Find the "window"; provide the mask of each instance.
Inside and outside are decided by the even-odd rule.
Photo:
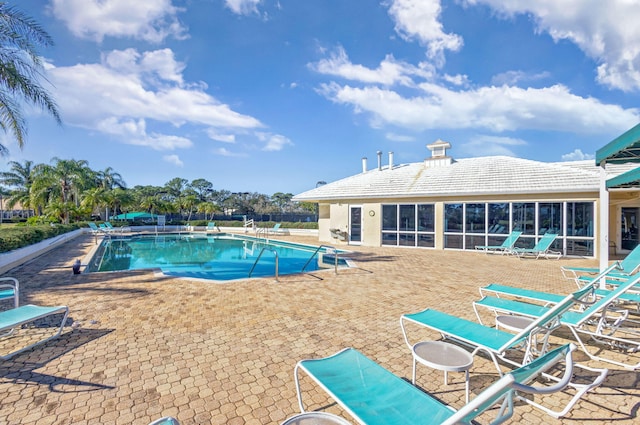
[[[512,229],[515,231],[521,231],[523,235],[535,235],[535,203],[513,203],[512,206],[513,211],[512,222]]]
[[[486,208],[484,203],[476,203],[474,204],[466,204],[465,209],[465,213],[466,233],[485,233],[485,212]]]
[[[434,204],[391,204],[382,206],[382,232],[381,241],[382,245],[400,246],[435,247]]]
[[[593,224],[594,206],[593,202],[567,202],[567,236],[593,237]]]
[[[538,207],[538,234],[542,235],[546,233],[553,233],[559,235],[563,235],[562,203],[540,203]]]
[[[417,213],[418,223],[418,231],[425,232],[434,232],[435,228],[434,219],[434,205],[430,204],[419,204]]]
[[[405,231],[415,231],[415,227],[416,219],[415,215],[416,207],[415,205],[399,205],[400,217],[400,229],[398,230]]]
[[[506,234],[510,233],[509,226],[509,203],[488,203],[488,229],[487,233],[492,234]]]
[[[552,249],[564,252],[567,255],[594,256],[593,222],[595,202],[523,202],[505,203],[453,203],[444,205],[444,247],[450,249],[461,249],[474,250],[476,245],[500,245],[511,231],[521,231],[522,235],[516,243],[516,247],[529,248],[534,246],[541,235],[545,233],[554,233],[560,236],[554,241]]]
[[[463,204],[445,204],[445,223],[444,232],[462,232],[463,214]]]
[[[382,205],[382,230],[396,231],[398,230],[397,219],[397,213],[398,205]]]

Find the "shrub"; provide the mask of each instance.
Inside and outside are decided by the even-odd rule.
[[[0,253],[11,251],[17,249],[40,242],[47,239],[76,230],[82,226],[77,223],[67,225],[57,224],[56,225],[46,224],[27,226],[23,224],[7,227],[0,227]]]

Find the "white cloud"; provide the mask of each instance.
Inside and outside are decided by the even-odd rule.
[[[567,154],[562,155],[562,157],[561,157],[563,161],[569,161],[588,160],[596,158],[594,154],[587,154],[582,152],[581,149],[576,149],[572,152]]]
[[[162,157],[164,161],[177,166],[179,167],[183,167],[184,165],[183,161],[180,159],[178,155],[172,154],[170,155],[166,155]]]
[[[635,0],[611,0],[603,1],[565,0],[561,1],[553,0],[465,0],[467,4],[484,4],[505,15],[526,14],[533,16],[540,31],[548,32],[555,40],[565,39],[574,43],[591,58],[598,62],[597,77],[598,81],[605,85],[627,91],[640,90],[640,27],[637,23],[640,19],[640,5]]]
[[[491,83],[494,85],[517,85],[522,82],[538,81],[549,77],[551,73],[547,72],[543,72],[535,74],[530,74],[523,71],[516,71],[512,70],[498,74],[492,77]]]
[[[499,87],[485,87],[469,90],[456,91],[431,83],[424,83],[419,86],[422,91],[411,97],[406,97],[394,91],[375,87],[360,87],[342,86],[334,82],[321,85],[319,92],[335,103],[352,105],[357,113],[370,113],[372,125],[390,124],[415,130],[437,129],[482,129],[497,132],[528,129],[576,132],[582,130],[589,133],[608,133],[628,128],[638,122],[640,115],[638,109],[625,109],[617,105],[605,104],[594,98],[585,98],[572,94],[565,86],[559,85],[538,89],[503,86]]]
[[[244,15],[257,14],[258,12],[257,6],[261,3],[261,0],[225,0],[226,5],[232,12],[237,14]]]
[[[227,149],[227,148],[222,147],[214,150],[213,151],[214,154],[227,157],[244,157],[247,155],[245,154],[232,152]]]
[[[462,144],[460,150],[466,155],[473,156],[518,156],[509,148],[513,146],[522,146],[527,144],[524,140],[516,138],[494,136],[490,135],[478,135],[471,138],[469,142]]]
[[[107,36],[116,37],[125,37],[142,40],[154,43],[159,43],[169,36],[179,39],[184,39],[186,30],[178,20],[177,15],[180,9],[172,5],[171,0],[146,0],[142,1],[120,0],[52,0],[52,11],[56,18],[64,22],[68,28],[75,36],[100,42]]]
[[[236,139],[235,134],[222,134],[217,131],[218,130],[212,129],[208,129],[206,132],[209,138],[210,138],[217,141],[227,143],[231,143],[231,144],[236,142]]]
[[[95,129],[106,134],[117,136],[128,144],[150,147],[155,150],[172,150],[191,147],[193,144],[189,139],[177,136],[154,133],[148,134],[146,130],[146,121],[142,119],[135,120],[131,119],[119,119],[115,117],[108,117],[96,123]]]
[[[442,64],[444,60],[444,50],[458,51],[463,46],[463,40],[459,35],[453,34],[448,34],[443,31],[443,24],[439,21],[441,10],[441,4],[440,0],[390,0],[386,3],[389,7],[389,14],[395,22],[395,30],[402,37],[407,40],[412,40],[416,39],[422,44],[427,46],[427,54],[429,58],[435,60],[437,64]]]
[[[114,135],[121,135],[120,139],[125,142],[166,149],[192,146],[188,139],[161,134],[157,131],[151,135],[141,132],[140,126],[154,126],[168,123],[178,128],[183,125],[206,126],[208,131],[220,131],[231,134],[261,127],[260,120],[234,111],[227,105],[221,103],[204,91],[207,85],[200,83],[184,84],[182,73],[185,65],[176,61],[170,49],[140,53],[133,48],[121,51],[113,51],[103,55],[101,63],[75,65],[68,67],[57,67],[47,64],[48,77],[56,88],[52,92],[58,103],[66,124],[96,130]],[[140,137],[133,139],[127,129]]]
[[[278,151],[283,150],[285,146],[294,144],[286,137],[281,135],[266,133],[257,132],[256,135],[260,141],[265,142],[265,146],[261,149],[264,151]]]
[[[392,132],[389,132],[385,134],[385,138],[391,141],[398,142],[410,142],[415,141],[415,137],[411,136],[397,134]]]
[[[377,69],[372,69],[351,63],[344,49],[340,46],[332,52],[328,58],[309,64],[309,67],[318,73],[335,76],[350,80],[366,83],[373,83],[387,85],[401,84],[404,85],[413,85],[413,79],[409,76],[418,76],[424,78],[431,78],[433,75],[433,70],[425,65],[422,69],[400,61],[396,61],[392,55],[387,55]]]

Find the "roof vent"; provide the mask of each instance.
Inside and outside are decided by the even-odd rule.
[[[367,171],[367,157],[362,157],[362,173],[366,173]]]
[[[447,156],[447,149],[451,148],[451,144],[439,139],[433,143],[426,146],[432,153],[432,157],[425,160],[425,166],[428,168],[450,165],[453,161],[452,157]]]
[[[377,151],[378,167],[379,172],[382,168],[381,157],[382,159],[382,153],[381,151]]]

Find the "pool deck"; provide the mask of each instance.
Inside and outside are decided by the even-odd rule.
[[[72,263],[94,247],[94,238],[86,234],[3,274],[20,279],[21,304],[69,305],[70,318],[62,336],[0,363],[0,424],[146,424],[167,414],[178,418],[181,424],[277,424],[298,412],[293,372],[297,360],[327,356],[347,347],[354,347],[402,378],[411,379],[411,355],[399,327],[399,315],[431,307],[475,321],[471,302],[479,298],[478,287],[494,282],[556,292],[571,292],[576,286],[562,277],[560,265],[596,266],[594,259],[528,260],[479,253],[400,248],[353,248],[352,258],[359,267],[336,274],[330,271],[271,279],[244,280],[221,284],[198,280],[161,277],[151,272],[137,272],[72,275]],[[585,395],[564,420],[556,420],[524,403],[517,403],[513,423],[540,424],[571,423],[637,423],[640,406],[640,372],[591,361],[578,352],[577,359],[589,365],[611,369],[603,386]],[[442,373],[419,365],[416,384],[455,408],[464,405],[464,373],[449,373],[449,385],[444,386]],[[476,356],[471,371],[471,397],[499,377],[488,358]],[[321,409],[350,418],[307,378],[302,383],[304,397],[312,409]],[[0,349],[3,354],[26,343],[27,334],[21,330],[16,337],[2,339]],[[412,328],[415,339],[439,339],[435,333]],[[317,244],[313,237],[283,236],[283,240]],[[547,396],[545,403],[558,404],[562,396]],[[563,342],[568,333],[561,332],[552,342]]]

